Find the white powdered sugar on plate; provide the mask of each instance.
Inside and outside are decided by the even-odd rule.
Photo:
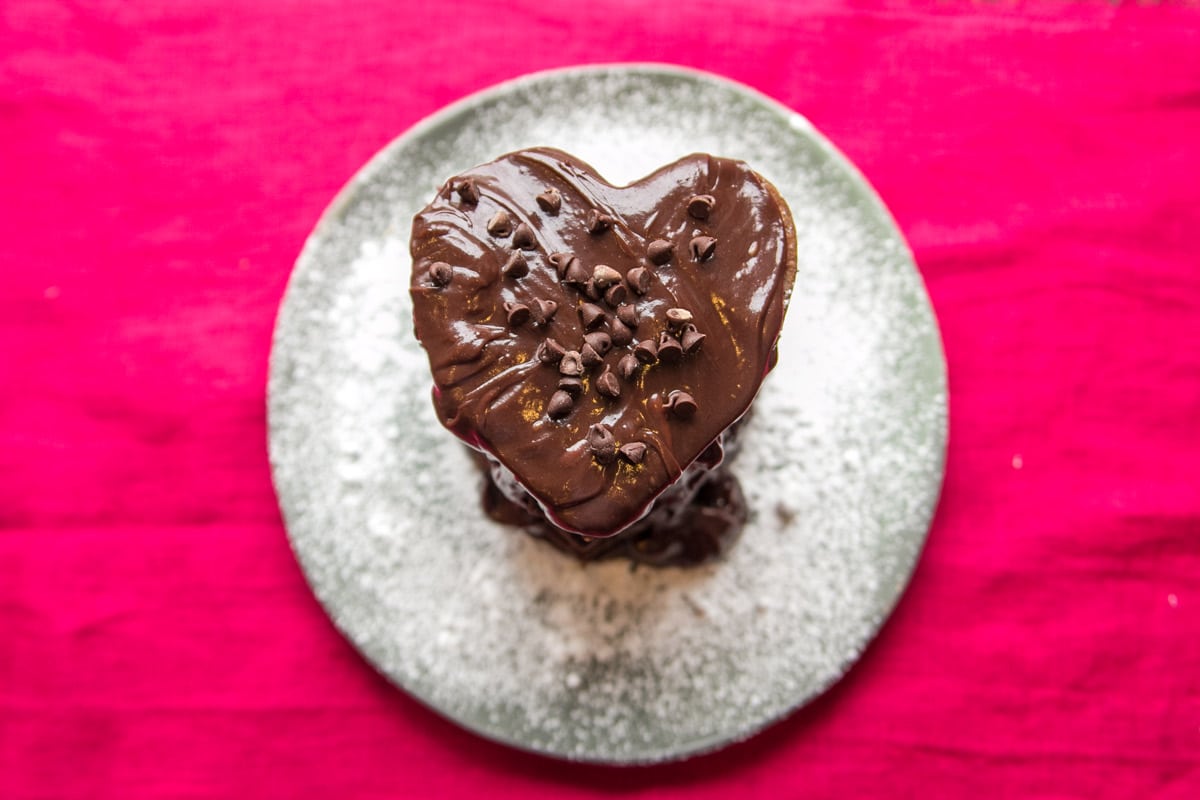
[[[941,486],[946,431],[945,369],[937,327],[910,254],[881,204],[854,169],[798,116],[732,83],[676,69],[629,66],[547,72],[487,91],[442,112],[393,142],[353,180],[329,209],[299,258],[276,329],[269,392],[271,458],[289,535],[314,591],[340,629],[374,665],[414,696],[484,736],[554,756],[609,763],[641,763],[681,757],[743,738],[818,694],[851,665],[896,603],[918,556]],[[407,287],[410,220],[447,177],[508,151],[532,145],[560,147],[586,160],[614,182],[627,182],[692,151],[745,159],[779,188],[795,216],[800,266],[775,369],[763,386],[734,465],[752,512],[745,533],[724,561],[692,569],[634,567],[622,560],[583,565],[546,544],[486,519],[479,506],[481,477],[460,443],[437,423],[431,406],[429,365],[412,332]]]

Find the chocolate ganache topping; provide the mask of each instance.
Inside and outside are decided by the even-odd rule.
[[[747,410],[774,361],[775,349],[795,275],[795,238],[790,215],[776,189],[742,162],[701,154],[690,155],[624,188],[608,184],[588,165],[559,150],[531,149],[512,153],[449,180],[414,220],[411,243],[415,333],[428,352],[434,378],[434,405],[445,427],[507,469],[558,528],[590,537],[612,536],[639,520],[658,497]]]

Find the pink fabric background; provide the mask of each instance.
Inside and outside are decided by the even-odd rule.
[[[547,796],[1078,797],[1196,798],[1200,791],[1200,8],[1096,3],[927,8],[782,2],[592,3],[201,2],[0,2],[0,798]],[[264,381],[274,315],[298,248],[332,195],[381,145],[445,103],[524,71],[575,63],[651,59],[706,68],[749,84],[809,116],[874,182],[912,244],[942,324],[951,375],[952,432],[944,499],[913,583],[891,621],[852,673],[825,697],[752,741],[686,764],[625,770],[566,765],[487,744],[427,711],[379,678],[336,633],[309,592],[288,548],[270,484],[264,441]]]

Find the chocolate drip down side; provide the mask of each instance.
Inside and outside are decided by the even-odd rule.
[[[437,417],[454,433],[501,464],[535,500],[556,527],[591,537],[612,536],[639,520],[662,493],[747,410],[770,367],[795,273],[794,234],[785,204],[769,184],[741,162],[704,155],[688,156],[627,187],[612,187],[585,164],[558,150],[534,149],[510,154],[449,180],[413,222],[411,290],[416,334],[430,355]]]

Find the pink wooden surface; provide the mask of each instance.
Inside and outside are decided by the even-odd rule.
[[[1200,9],[1190,6],[1088,3],[912,9],[891,5],[715,0],[671,5],[598,0],[586,4],[331,2],[8,2],[0,4],[0,716],[0,798],[129,797],[662,796],[962,797],[1194,797],[1200,795]],[[427,711],[380,679],[336,633],[309,592],[288,548],[271,489],[265,452],[264,381],[274,314],[299,246],[331,196],[381,145],[427,114],[474,90],[537,68],[617,60],[659,60],[708,69],[747,83],[809,116],[874,182],[912,244],[943,327],[950,369],[952,424],[946,491],[916,578],[889,625],[848,678],[815,704],[749,742],[685,764],[630,770],[565,765],[485,743]]]

